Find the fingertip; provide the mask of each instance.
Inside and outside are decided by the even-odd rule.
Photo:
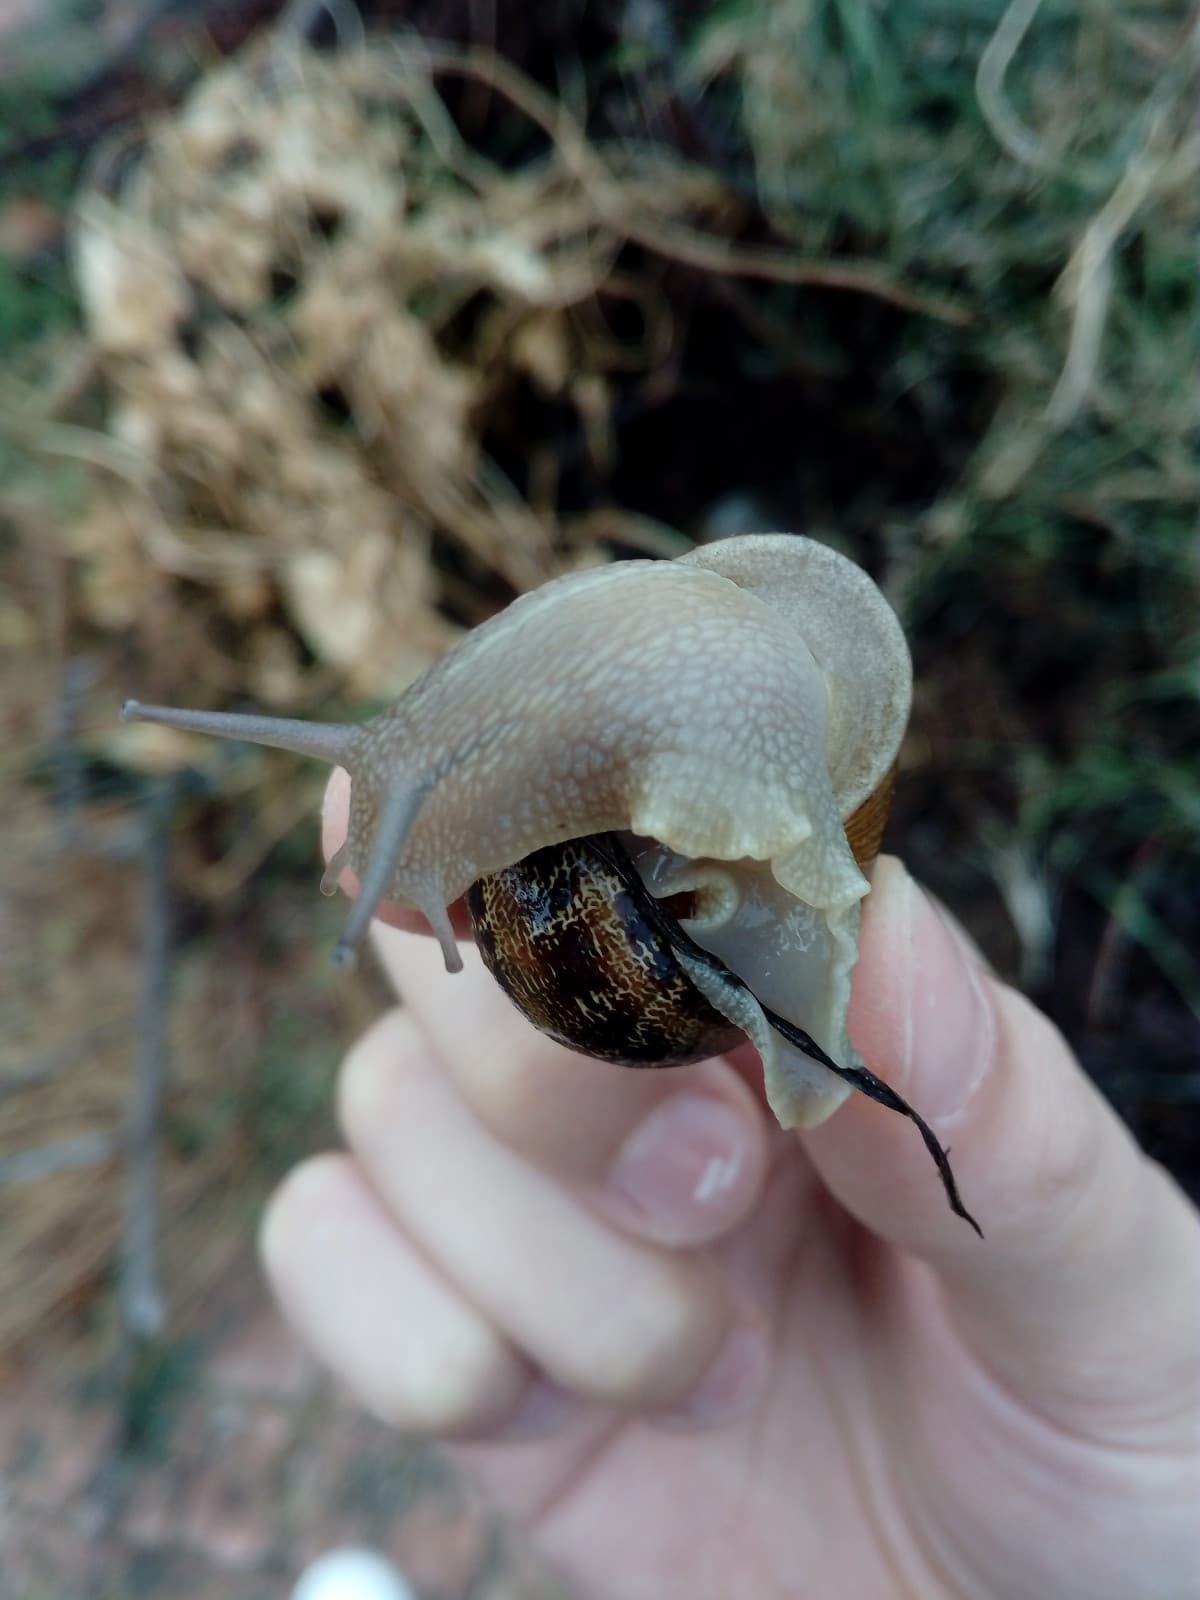
[[[306,1161],[285,1179],[268,1204],[260,1227],[259,1246],[266,1276],[286,1317],[310,1348],[374,1415],[390,1426],[425,1435],[446,1437],[490,1431],[516,1412],[529,1382],[528,1365],[411,1241],[352,1158],[331,1152]]]
[[[879,1236],[932,1262],[961,1284],[983,1273],[995,1289],[1008,1271],[1060,1273],[1086,1237],[1089,1252],[1120,1232],[1116,1214],[1140,1185],[1144,1158],[1081,1068],[1057,1029],[1028,1000],[985,973],[964,936],[897,862],[882,862],[863,916],[861,952],[850,1010],[850,1033],[868,1068],[898,1092],[944,1147],[964,1206],[985,1237],[983,1243],[951,1208],[930,1152],[905,1118],[857,1093],[824,1125],[806,1137],[810,1153],[824,1181],[846,1208]]]
[[[324,1152],[306,1159],[289,1172],[269,1197],[259,1221],[256,1244],[261,1265],[278,1298],[287,1306],[290,1288],[305,1257],[306,1243],[315,1232],[341,1216],[343,1198],[352,1182],[349,1157],[340,1152]]]
[[[348,829],[350,803],[351,781],[349,771],[337,766],[332,772],[327,783],[322,802],[321,815],[321,840],[324,859],[328,862],[345,841]]]
[[[346,769],[338,767],[331,774],[324,793],[321,810],[321,846],[324,859],[328,864],[345,844],[349,826],[351,787],[351,776]],[[374,921],[427,936],[433,931],[420,911],[385,899],[375,908]],[[352,899],[358,895],[359,879],[353,868],[347,865],[338,874],[336,884],[330,883],[326,892],[331,892],[335,887]],[[459,938],[470,938],[469,919],[463,901],[456,901],[448,910],[453,930]]]
[[[635,1124],[615,1153],[599,1198],[621,1226],[669,1247],[692,1247],[715,1242],[740,1225],[755,1207],[764,1184],[767,1162],[766,1123],[747,1089],[723,1060],[714,1060],[690,1085],[666,1096]]]
[[[830,1121],[808,1137],[809,1148],[824,1180],[848,1209],[880,1235],[917,1252],[979,1248],[978,1231],[989,1233],[989,1218],[982,1213],[987,1181],[986,1149],[973,1129],[976,1096],[997,1065],[997,1014],[987,980],[936,906],[895,858],[879,858],[864,910],[848,1020],[852,1041],[869,1069],[911,1107],[912,1119],[856,1093]]]
[[[863,903],[858,944],[858,958],[853,972],[847,1022],[854,1046],[870,1066],[889,1060],[898,1076],[907,1077],[910,1069],[909,1012],[908,994],[913,953],[913,929],[915,886],[903,863],[896,857],[880,856],[872,867],[870,892]],[[904,1086],[896,1077],[888,1077],[898,1089]]]
[[[865,901],[848,1018],[849,1033],[858,1052],[895,1089],[909,1098],[925,1118],[945,1126],[960,1118],[995,1060],[997,1026],[994,1006],[969,940],[895,858],[880,857],[872,876],[872,890]]]
[[[399,1006],[381,1015],[353,1044],[343,1060],[335,1086],[335,1118],[344,1138],[352,1151],[370,1143],[383,1120],[392,1115],[395,1082],[422,1067],[430,1055],[411,1013]]]

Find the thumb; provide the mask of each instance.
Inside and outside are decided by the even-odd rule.
[[[983,1241],[947,1208],[936,1173],[911,1125],[858,1094],[805,1142],[824,1181],[846,1209],[882,1239],[926,1260],[941,1280],[948,1313],[977,1357],[1014,1392],[1045,1411],[1087,1409],[1088,1417],[1139,1417],[1169,1394],[1181,1418],[1200,1404],[1200,1218],[1168,1177],[1149,1161],[1082,1071],[1055,1027],[1023,998],[988,974],[977,952],[894,859],[880,858],[865,907],[849,1020],[852,1036],[866,1063],[928,1120],[947,1147],[965,1203],[983,1227]]]

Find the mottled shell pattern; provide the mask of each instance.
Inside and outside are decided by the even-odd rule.
[[[694,940],[720,957],[765,1004],[805,1029],[838,1063],[856,1064],[845,1028],[865,878],[859,862],[872,857],[911,698],[911,666],[901,627],[881,593],[861,569],[827,545],[791,535],[746,535],[705,546],[669,562],[628,561],[555,579],[472,632],[375,720],[341,727],[130,706],[129,715],[311,753],[347,767],[352,779],[349,836],[325,875],[328,888],[349,864],[362,882],[340,949],[353,948],[383,897],[416,907],[429,919],[452,970],[461,965],[446,909],[477,880],[559,841],[610,831],[622,834],[652,895],[693,894],[697,914],[682,925]],[[850,1087],[779,1037],[751,996],[695,961],[686,970],[711,1005],[751,1037],[763,1058],[768,1099],[783,1126],[812,1126],[834,1111]]]

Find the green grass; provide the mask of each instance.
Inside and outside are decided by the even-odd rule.
[[[1200,507],[1200,297],[1200,150],[1193,114],[1200,97],[1200,32],[1185,5],[919,0],[882,8],[834,0],[739,0],[712,13],[689,44],[692,75],[742,131],[761,201],[778,230],[808,251],[834,250],[884,263],[899,278],[946,295],[970,315],[965,329],[914,322],[871,373],[881,404],[913,402],[942,429],[954,429],[954,375],[981,374],[995,402],[991,419],[963,464],[952,463],[925,511],[892,521],[884,549],[904,570],[903,598],[920,674],[954,672],[960,647],[981,658],[1000,714],[983,720],[1018,739],[987,738],[956,804],[995,813],[1049,877],[1079,881],[1188,996],[1200,990],[1195,959],[1141,895],[1121,892],[1131,856],[1148,841],[1194,875],[1200,828],[1200,568],[1195,543]],[[939,725],[928,732],[951,763],[956,759],[955,729]]]

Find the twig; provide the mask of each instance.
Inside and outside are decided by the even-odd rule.
[[[12,1185],[30,1182],[61,1172],[101,1163],[111,1158],[120,1148],[120,1139],[113,1134],[91,1133],[55,1141],[0,1157],[0,1185]]]
[[[1016,161],[1038,172],[1054,164],[1041,141],[1023,124],[1006,97],[1004,83],[1007,73],[1041,6],[1043,0],[1012,0],[979,60],[976,77],[976,96],[982,114],[998,144]]]
[[[581,184],[601,217],[615,232],[657,253],[707,271],[801,286],[815,285],[865,294],[947,323],[966,326],[972,319],[966,308],[945,299],[922,293],[892,279],[873,263],[802,258],[785,251],[733,245],[726,239],[651,216],[639,217],[627,188],[620,183],[602,154],[590,143],[583,128],[560,101],[547,94],[504,59],[473,49],[461,51],[423,41],[406,46],[403,59],[409,72],[418,61],[431,74],[453,74],[490,84],[549,136],[563,162]]]
[[[705,271],[802,287],[816,286],[867,295],[916,314],[957,326],[968,326],[973,318],[966,308],[948,300],[911,289],[885,276],[882,271],[868,263],[807,258],[760,247],[734,245],[723,239],[674,222],[642,221],[631,215],[622,226],[629,238],[655,252]]]
[[[62,669],[60,693],[53,704],[49,734],[50,758],[60,848],[65,852],[80,847],[83,842],[85,789],[81,751],[76,738],[80,714],[85,699],[95,682],[95,666],[88,658],[76,656],[66,661]]]
[[[119,1270],[119,1300],[127,1336],[137,1341],[152,1337],[162,1331],[163,1311],[157,1271],[158,1215],[158,1131],[168,1067],[166,1024],[170,960],[170,922],[168,887],[169,829],[175,794],[175,779],[167,776],[154,782],[145,807],[141,905],[142,979],[137,1021],[135,1080],[127,1124],[127,1148]]]
[[[1114,257],[1121,238],[1148,197],[1154,192],[1160,164],[1144,160],[1132,161],[1107,203],[1091,220],[1059,280],[1059,288],[1073,307],[1071,329],[1065,363],[1044,412],[1047,423],[1056,430],[1065,428],[1082,408],[1097,372],[1113,283]]]
[[[81,715],[96,681],[96,663],[88,656],[72,656],[64,660],[59,673],[60,687],[48,713],[46,764],[49,770],[55,806],[56,847],[63,853],[75,851],[98,860],[124,862],[134,859],[140,850],[142,831],[137,823],[114,830],[97,829],[88,819],[86,802],[88,798],[84,752],[78,738]]]

